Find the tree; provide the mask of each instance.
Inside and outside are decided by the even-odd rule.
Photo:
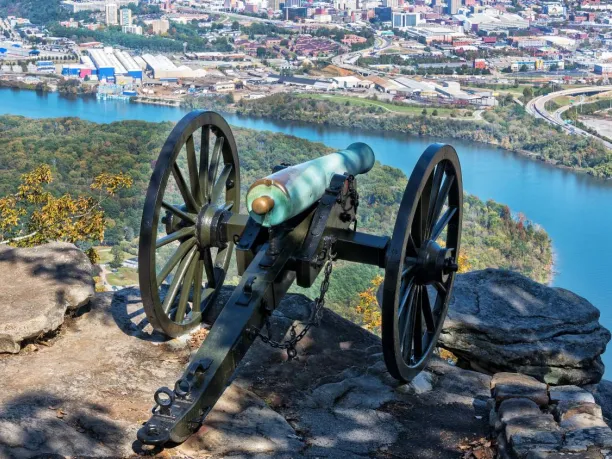
[[[124,257],[123,252],[120,246],[118,245],[114,245],[111,249],[111,254],[113,257],[109,265],[111,268],[116,269],[120,268],[122,266]]]
[[[42,165],[27,173],[23,174],[16,193],[0,198],[0,244],[9,244],[22,247],[30,247],[51,241],[80,242],[103,241],[106,222],[105,215],[102,205],[109,196],[114,196],[118,190],[131,187],[133,182],[131,177],[122,173],[116,174],[103,173],[97,176],[90,185],[91,195],[73,196],[67,193],[57,197],[45,189],[54,179],[49,165]]]
[[[266,57],[267,53],[267,49],[264,47],[258,47],[256,51],[256,56],[261,59]]]
[[[434,109],[432,113],[432,116],[438,116],[438,112],[437,109]]]
[[[523,64],[519,69],[519,72],[527,72],[528,70],[527,66],[525,65],[527,64]]]
[[[533,89],[529,86],[528,86],[523,89],[523,95],[525,102],[526,102],[532,99],[533,97]]]
[[[384,280],[382,276],[377,276],[372,280],[370,288],[359,294],[359,303],[354,310],[362,317],[364,327],[375,334],[380,334],[381,331],[382,319],[381,313],[376,296],[377,290]]]
[[[233,21],[231,25],[231,27],[232,31],[236,31],[240,30],[240,23],[239,25],[238,21]]]
[[[426,116],[428,112],[426,112],[428,111],[424,108],[421,113],[422,115]]]

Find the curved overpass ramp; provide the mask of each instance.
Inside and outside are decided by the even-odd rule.
[[[585,131],[574,126],[568,126],[561,117],[562,113],[570,108],[570,106],[563,107],[552,113],[547,111],[545,107],[546,103],[560,96],[592,95],[604,92],[612,91],[612,85],[606,86],[596,86],[586,87],[564,90],[537,97],[529,101],[525,107],[526,111],[533,116],[544,120],[551,124],[561,127],[567,133],[573,135],[581,135],[594,138],[603,144],[609,149],[612,149],[612,143],[606,141]]]

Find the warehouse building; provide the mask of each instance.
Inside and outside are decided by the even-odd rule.
[[[112,53],[112,48],[109,50],[108,48],[102,49],[97,48],[88,50],[89,55],[94,64],[97,69],[98,76],[100,80],[105,80],[114,83],[116,74],[123,75],[127,73],[127,72]]]
[[[143,73],[142,69],[132,56],[130,56],[127,52],[119,50],[115,50],[114,54],[119,61],[126,70],[127,71],[127,75],[135,79],[143,80]]]
[[[166,81],[174,81],[180,78],[189,78],[194,76],[194,71],[186,66],[177,66],[165,56],[159,55],[143,54],[142,59],[147,63],[147,70],[152,71],[153,75],[153,78]]]

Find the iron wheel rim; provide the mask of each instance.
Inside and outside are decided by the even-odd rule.
[[[188,114],[174,127],[162,148],[149,183],[142,216],[139,246],[139,278],[143,305],[148,320],[155,329],[173,337],[179,336],[199,325],[203,317],[215,318],[210,311],[223,284],[233,250],[233,242],[229,240],[224,250],[219,249],[213,260],[212,249],[199,246],[196,234],[196,222],[201,212],[211,199],[218,201],[222,198],[227,207],[239,209],[240,201],[239,163],[234,136],[227,122],[217,113],[197,110]],[[163,272],[168,271],[168,263],[164,264],[159,275],[157,265],[158,249],[175,243],[179,246],[169,260],[174,266],[164,277]],[[158,240],[162,211],[177,221],[177,228]],[[174,202],[165,202],[164,197],[172,180],[181,198],[174,195]],[[197,151],[195,137],[201,135],[199,152]],[[199,290],[196,278],[206,279],[206,288],[201,281]],[[163,284],[173,272],[173,279],[167,287]],[[174,297],[165,301],[172,292]],[[177,288],[174,281],[178,275]],[[188,288],[183,286],[189,281]],[[211,149],[211,140],[215,142]]]
[[[409,382],[425,367],[434,350],[446,316],[455,276],[455,271],[447,272],[444,282],[434,282],[430,284],[427,274],[423,274],[423,248],[438,240],[445,233],[444,249],[454,253],[455,266],[447,268],[455,270],[460,248],[463,194],[461,170],[456,151],[450,145],[434,144],[427,148],[420,158],[411,175],[402,199],[387,256],[383,289],[382,318],[382,334],[383,354],[387,368],[391,375],[400,381]],[[435,302],[431,298],[433,289],[435,293]]]

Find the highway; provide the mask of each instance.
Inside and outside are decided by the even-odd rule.
[[[379,36],[375,36],[375,45],[372,47],[353,52],[349,52],[332,58],[332,64],[337,67],[352,71],[366,76],[369,75],[383,75],[386,73],[368,69],[344,62],[357,56],[361,56],[374,50],[379,51],[391,46],[391,41]]]
[[[567,125],[561,116],[564,111],[568,110],[571,106],[564,106],[552,113],[548,112],[545,107],[546,103],[560,96],[574,96],[584,94],[591,95],[604,92],[612,91],[612,86],[607,86],[595,86],[578,88],[559,91],[542,96],[537,97],[529,101],[525,107],[526,111],[533,116],[544,120],[553,125],[559,126],[567,133],[573,135],[581,135],[593,138],[600,142],[609,149],[612,149],[612,143],[606,141],[572,125]]]

